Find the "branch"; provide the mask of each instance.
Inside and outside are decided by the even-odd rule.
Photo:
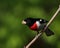
[[[59,12],[60,10],[60,4],[59,7],[55,13],[47,24],[43,31],[45,31],[47,28],[52,22],[55,18]],[[42,31],[37,35],[36,35],[34,39],[27,45],[25,45],[27,46],[23,48],[28,48],[37,40],[40,35],[41,37]]]
[[[39,33],[39,34],[35,36],[35,38],[25,47],[23,48],[29,48],[38,38],[42,33]]]
[[[59,13],[60,9],[60,4],[59,7],[55,13],[47,24],[45,28],[44,27],[44,32],[46,30],[49,25],[50,25],[57,15]]]

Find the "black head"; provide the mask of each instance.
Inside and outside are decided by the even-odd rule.
[[[29,26],[33,25],[34,21],[35,22],[37,21],[33,18],[27,18],[23,20],[22,23],[27,25]],[[24,22],[25,23],[23,23],[23,22]]]

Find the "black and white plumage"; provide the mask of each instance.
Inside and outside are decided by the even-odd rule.
[[[38,31],[43,30],[46,25],[47,22],[49,22],[45,20],[40,18],[27,18],[23,20],[22,23],[22,24],[26,24],[31,30]],[[54,34],[48,27],[45,31],[46,35],[49,36]]]

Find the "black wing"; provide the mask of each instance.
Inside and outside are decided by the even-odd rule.
[[[40,23],[47,23],[48,21],[44,19],[40,19]]]
[[[40,21],[42,23],[47,23],[48,21],[44,19],[40,18],[33,18],[37,21]]]

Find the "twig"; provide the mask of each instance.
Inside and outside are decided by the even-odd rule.
[[[47,24],[45,28],[44,27],[44,32],[46,29],[51,23],[55,18],[56,17],[60,10],[60,4],[59,7],[55,13]]]
[[[55,18],[59,12],[60,10],[60,4],[59,7],[55,13],[47,24],[43,31],[45,31],[47,28]],[[26,46],[25,48],[29,48],[38,38],[42,33],[42,31],[37,35],[36,35],[34,39],[27,45]]]
[[[39,34],[35,36],[35,38],[24,48],[29,48],[38,38],[42,33],[39,33]]]

